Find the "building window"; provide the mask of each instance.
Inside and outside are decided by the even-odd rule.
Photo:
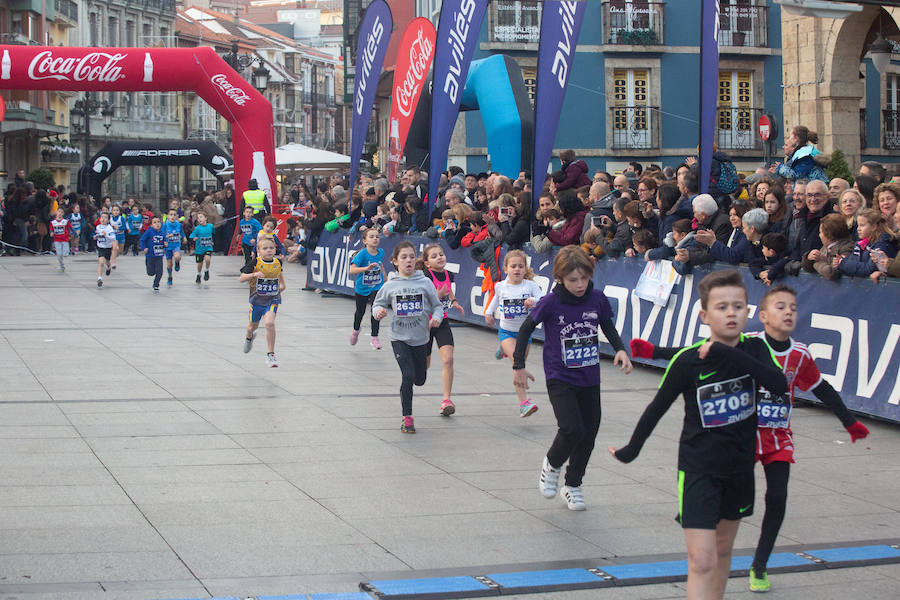
[[[141,194],[151,194],[151,166],[141,166]]]
[[[94,47],[100,45],[100,38],[99,15],[95,12],[91,12],[89,19],[89,45]]]
[[[758,145],[755,129],[759,110],[752,107],[753,89],[752,83],[753,73],[749,71],[720,71],[719,76],[717,119],[717,144],[720,149],[756,149]]]
[[[134,20],[127,20],[125,28],[125,40],[126,46],[131,47],[136,46],[136,28]]]
[[[108,46],[115,47],[119,45],[119,39],[118,30],[119,22],[118,18],[114,17],[110,17],[108,21]]]
[[[499,0],[494,2],[491,14],[492,21],[490,31],[491,41],[501,42],[538,43],[540,35],[540,17],[543,3],[538,1],[514,0]]]
[[[890,74],[886,76],[886,97],[885,106],[883,110],[884,130],[883,148],[894,150],[900,149],[900,75],[894,74]]]
[[[649,69],[615,69],[613,75],[613,148],[630,148],[637,149],[658,147],[655,134],[658,129],[656,110],[649,106]]]
[[[610,0],[604,3],[604,38],[607,44],[618,44],[642,46],[663,44],[664,3],[646,0]]]
[[[158,188],[160,197],[168,195],[168,170],[166,166],[161,166],[158,170],[158,182],[159,186]]]
[[[759,0],[720,0],[719,36],[718,40],[719,46],[750,47],[767,47],[767,7],[760,4]]]

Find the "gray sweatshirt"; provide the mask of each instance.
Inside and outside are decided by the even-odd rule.
[[[420,346],[428,343],[430,335],[429,321],[433,318],[441,320],[445,311],[438,297],[433,282],[420,271],[416,270],[409,278],[396,276],[388,280],[378,292],[374,301],[373,309],[384,308],[394,312],[391,328],[391,340],[404,342],[412,346]]]

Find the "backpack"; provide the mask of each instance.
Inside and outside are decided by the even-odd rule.
[[[735,165],[729,161],[722,161],[720,164],[720,173],[717,184],[720,193],[726,194],[730,194],[737,190],[739,179]]]

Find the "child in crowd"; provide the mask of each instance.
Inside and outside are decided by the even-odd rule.
[[[259,241],[264,238],[271,239],[276,243],[276,257],[280,260],[284,260],[284,256],[286,252],[283,244],[278,238],[276,231],[278,222],[276,218],[272,216],[266,216],[262,222],[262,228],[257,235],[257,246]]]
[[[439,326],[430,330],[430,337],[426,354],[426,369],[430,367],[431,358],[434,342],[437,342],[442,364],[442,382],[443,398],[439,411],[442,416],[451,416],[455,411],[455,406],[451,399],[452,386],[454,374],[453,367],[454,341],[447,312],[454,308],[464,315],[464,310],[458,302],[453,291],[453,273],[445,269],[446,263],[446,257],[441,246],[437,244],[428,244],[423,250],[421,257],[417,262],[416,268],[424,272],[431,280],[435,287],[437,295],[443,306],[442,320]]]
[[[375,319],[385,318],[389,307],[395,312],[391,327],[391,342],[395,357],[401,370],[402,380],[400,391],[402,412],[401,432],[411,434],[416,433],[412,413],[413,385],[423,386],[427,377],[426,363],[430,329],[441,325],[443,307],[432,284],[423,272],[416,269],[416,254],[414,246],[409,241],[402,241],[395,246],[390,260],[399,274],[384,284],[377,294],[373,306]]]
[[[209,281],[209,271],[213,250],[214,226],[208,223],[206,214],[201,211],[196,214],[197,224],[192,231],[190,235],[191,239],[196,240],[194,247],[194,253],[197,269],[197,273],[195,283],[201,285],[201,267],[203,271],[203,281]]]
[[[143,235],[151,225],[151,220],[154,215],[151,204],[145,203],[142,207],[142,227],[141,232]]]
[[[366,230],[363,234],[362,240],[365,247],[354,255],[350,262],[349,272],[351,277],[355,277],[354,291],[356,306],[353,322],[353,329],[350,336],[350,344],[355,345],[358,341],[362,320],[367,305],[373,304],[376,296],[384,283],[385,275],[382,264],[385,256],[384,250],[379,248],[380,235],[378,229],[372,228]],[[380,323],[373,314],[371,318],[371,336],[370,343],[375,350],[381,349],[381,344],[378,337]]]
[[[117,268],[117,257],[124,252],[125,233],[126,227],[125,219],[121,214],[121,210],[120,206],[116,204],[111,207],[110,224],[113,228],[116,234],[116,242],[114,245],[112,255],[111,266],[112,270]]]
[[[262,228],[261,224],[254,217],[253,207],[248,206],[243,209],[243,218],[239,221],[238,226],[241,232],[241,243],[245,267],[252,262],[257,241],[257,237]]]
[[[645,256],[648,251],[656,247],[656,241],[652,233],[647,229],[639,229],[632,234],[632,247],[636,256]]]
[[[139,249],[139,243],[142,231],[143,223],[143,217],[140,212],[139,206],[135,204],[131,206],[131,211],[126,218],[126,232],[124,254],[131,248],[133,256],[137,256]]]
[[[167,220],[163,227],[163,232],[166,237],[166,248],[165,253],[167,265],[167,286],[173,285],[173,260],[174,262],[174,271],[180,271],[181,249],[182,242],[186,241],[185,238],[182,224],[179,220],[178,211],[176,208],[169,208],[167,215]]]
[[[98,256],[97,277],[97,287],[102,287],[103,283],[102,276],[104,269],[107,277],[111,272],[110,262],[112,257],[113,247],[116,242],[116,234],[113,228],[109,223],[109,213],[103,211],[100,216],[100,221],[95,229],[93,237],[96,243]]]
[[[302,221],[297,221],[293,219],[288,219],[287,223],[289,234],[285,240],[286,262],[297,262],[306,265],[306,248],[305,244],[307,237],[307,233]]]
[[[260,239],[257,249],[259,255],[256,260],[241,268],[240,282],[249,282],[250,292],[250,319],[246,329],[246,335],[243,347],[244,353],[250,353],[260,320],[264,320],[267,345],[267,366],[278,367],[274,350],[276,337],[275,322],[278,307],[281,302],[281,294],[286,288],[281,261],[275,257],[276,247],[274,240],[268,238]]]
[[[644,256],[647,261],[660,260],[672,260],[678,249],[685,248],[690,248],[693,244],[694,233],[690,219],[680,219],[671,224],[671,230],[666,236],[662,246],[647,251]]]
[[[65,271],[64,257],[69,254],[70,246],[69,240],[74,234],[69,221],[65,219],[65,211],[61,208],[56,211],[56,215],[55,219],[51,221],[51,229],[55,250],[59,264],[60,273]]]
[[[491,302],[485,309],[485,320],[489,326],[493,327],[495,323],[494,314],[500,309],[500,320],[498,328],[498,335],[501,348],[500,357],[507,356],[512,360],[516,345],[519,330],[538,300],[543,296],[543,292],[538,284],[533,281],[534,273],[527,263],[527,256],[522,250],[510,250],[504,257],[503,270],[507,275],[506,279],[496,284]],[[514,387],[518,397],[520,417],[526,418],[538,410],[538,406],[531,401],[523,387]],[[525,352],[526,360],[530,346],[527,346]]]
[[[832,213],[822,217],[819,228],[819,237],[822,243],[821,249],[813,249],[802,259],[802,265],[805,270],[811,273],[818,273],[824,278],[831,280],[839,279],[841,273],[835,265],[835,258],[851,254],[855,244],[850,238],[846,220],[841,214]]]
[[[771,286],[773,282],[785,275],[784,270],[785,265],[790,261],[790,254],[787,247],[787,238],[781,233],[770,232],[762,236],[760,243],[762,250],[762,258],[756,258],[750,262],[749,267],[752,274],[768,286]]]
[[[551,292],[539,300],[518,331],[513,361],[514,387],[528,389],[528,381],[535,378],[524,368],[529,339],[539,323],[544,325],[543,361],[549,398],[557,420],[558,432],[543,461],[538,486],[545,498],[552,499],[557,495],[560,475],[563,465],[569,462],[561,494],[570,510],[581,511],[586,509],[582,489],[583,477],[593,449],[601,418],[600,389],[600,342],[598,333],[601,329],[615,352],[613,363],[629,374],[632,366],[613,322],[613,312],[609,301],[603,292],[594,288],[592,280],[595,263],[582,248],[570,245],[561,249],[553,262],[553,276],[556,282]]]
[[[158,216],[153,216],[150,221],[150,225],[147,230],[143,233],[139,243],[140,249],[145,253],[146,272],[148,276],[154,277],[152,289],[154,293],[159,293],[159,285],[163,272],[163,258],[165,254],[166,237],[162,230],[161,218]]]
[[[481,212],[475,211],[469,216],[468,221],[470,228],[470,232],[461,239],[461,247],[469,247],[487,238],[489,234],[487,225]]]
[[[855,277],[868,277],[879,268],[875,262],[881,257],[894,258],[898,252],[895,234],[891,230],[884,216],[878,209],[864,209],[857,216],[857,232],[859,239],[850,255],[845,257],[835,256],[833,265],[843,274]]]
[[[625,255],[629,257],[639,256],[640,254],[633,246],[634,235],[643,230],[647,230],[652,235],[652,231],[658,230],[658,224],[655,220],[651,223],[645,216],[641,210],[639,201],[634,200],[627,203],[622,212],[629,226],[631,234],[632,247],[625,250]]]
[[[72,253],[77,254],[80,250],[80,239],[83,227],[83,217],[81,213],[80,206],[76,201],[72,205],[68,219],[71,229],[71,236],[70,240]]]

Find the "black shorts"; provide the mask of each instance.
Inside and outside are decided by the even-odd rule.
[[[677,519],[685,529],[715,529],[720,519],[737,520],[753,514],[755,491],[754,471],[730,474],[701,474],[678,471],[678,490],[679,512]]]
[[[450,319],[444,318],[439,327],[430,329],[430,338],[426,355],[431,356],[434,341],[437,341],[438,348],[448,345],[453,346],[454,342],[449,320]]]
[[[111,260],[112,248],[103,248],[97,247],[97,253],[99,258],[103,258],[109,261]]]
[[[195,254],[195,260],[197,264],[199,264],[203,262],[205,257],[207,256],[211,256],[213,252],[209,251],[208,251],[201,254]]]

